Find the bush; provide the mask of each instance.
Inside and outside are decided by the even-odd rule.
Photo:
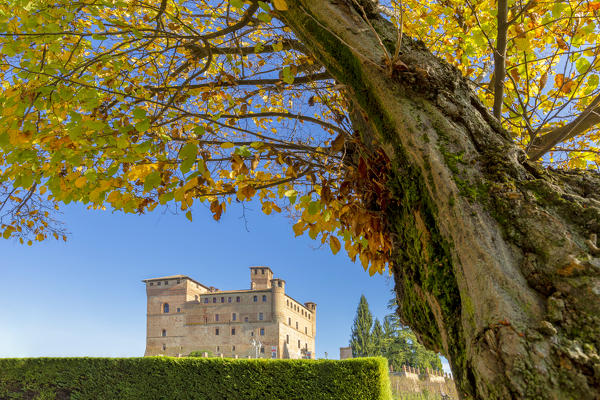
[[[390,400],[391,396],[386,360],[382,358],[369,358],[342,360],[288,360],[244,359],[147,357],[143,358],[50,358],[0,359],[0,399],[137,399],[276,400],[346,400]]]

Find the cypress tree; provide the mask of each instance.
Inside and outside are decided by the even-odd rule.
[[[354,322],[351,333],[350,345],[352,349],[352,353],[353,357],[362,357],[369,356],[372,346],[371,330],[373,323],[373,318],[366,299],[364,295],[361,295]]]
[[[385,347],[384,332],[381,325],[380,321],[376,318],[374,324],[371,334],[372,348],[369,352],[369,356],[382,356],[385,351]]]

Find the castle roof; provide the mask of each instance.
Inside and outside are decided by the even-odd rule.
[[[205,285],[185,275],[174,275],[170,276],[160,277],[142,280],[142,282],[156,281],[160,280],[177,279],[188,279],[193,282],[207,289],[208,290],[209,288]]]

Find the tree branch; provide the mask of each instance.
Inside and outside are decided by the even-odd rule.
[[[569,123],[561,127],[554,129],[545,135],[536,137],[530,146],[527,153],[531,160],[537,160],[549,151],[556,144],[574,137],[582,133],[588,129],[600,123],[600,94],[592,102],[579,116]]]
[[[504,81],[506,74],[505,64],[507,41],[507,37],[508,23],[507,19],[508,15],[508,0],[498,0],[497,29],[496,47],[494,51],[494,61],[495,65],[494,72],[494,97],[493,114],[499,122],[501,118],[504,91]]]

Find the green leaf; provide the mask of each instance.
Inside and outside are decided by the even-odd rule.
[[[159,186],[161,182],[161,175],[159,171],[154,171],[152,172],[146,176],[144,183],[144,192],[148,192],[155,188]]]
[[[600,80],[598,75],[590,75],[587,81],[587,85],[584,92],[586,95],[593,92],[598,87],[599,81]]]
[[[243,1],[241,0],[230,0],[229,2],[231,6],[239,9],[243,8]]]
[[[577,70],[580,74],[583,74],[587,72],[590,67],[590,63],[585,57],[581,57],[576,61],[575,66]]]
[[[183,160],[187,160],[191,159],[195,160],[196,157],[198,152],[197,146],[193,143],[186,143],[181,149],[179,153],[179,157]]]
[[[138,132],[142,133],[146,131],[150,128],[150,122],[148,119],[140,121],[136,125],[135,123],[135,128]]]
[[[181,172],[185,174],[186,173],[190,171],[195,162],[195,159],[191,158],[190,158],[182,161],[180,168]]]
[[[284,82],[288,84],[292,84],[294,80],[294,76],[292,75],[291,68],[288,66],[287,66],[283,68],[282,73],[282,78]]]
[[[321,206],[320,202],[316,201],[311,201],[309,204],[307,209],[309,214],[311,215],[315,215],[316,214],[321,210]]]
[[[269,14],[265,13],[262,13],[258,14],[257,18],[261,21],[266,23],[270,23],[272,19],[272,16]]]
[[[163,205],[172,200],[173,200],[174,196],[174,192],[168,192],[159,196],[159,201],[161,205]]]
[[[192,222],[192,215],[191,211],[187,211],[186,216],[187,219],[191,222]]]

